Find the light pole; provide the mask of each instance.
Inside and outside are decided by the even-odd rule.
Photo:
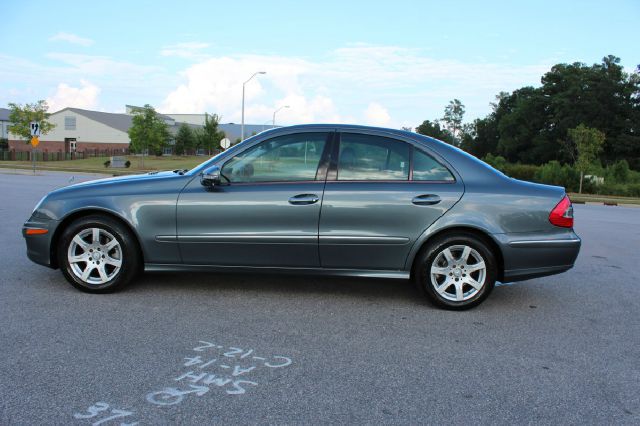
[[[285,108],[291,108],[287,105],[286,105],[284,106],[283,106],[274,111],[273,116],[272,124],[274,128],[275,126],[275,119],[277,112]]]
[[[267,73],[263,71],[259,71],[259,72],[254,73],[250,78],[243,83],[242,92],[242,111],[241,132],[241,141],[245,140],[244,139],[244,119],[245,113],[244,115],[245,95],[245,85],[257,75],[260,74],[265,74]]]

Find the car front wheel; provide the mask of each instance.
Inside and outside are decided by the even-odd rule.
[[[414,275],[417,285],[430,300],[437,305],[445,308],[459,310],[471,308],[481,303],[490,293],[495,285],[496,275],[496,262],[495,257],[488,245],[481,239],[471,234],[453,234],[438,238],[429,244],[420,254],[418,258]]]
[[[113,292],[128,283],[135,277],[140,265],[140,258],[134,238],[129,230],[119,222],[104,216],[88,216],[74,221],[63,231],[58,248],[58,258],[59,264],[66,279],[75,287],[83,291],[94,293],[102,293]]]

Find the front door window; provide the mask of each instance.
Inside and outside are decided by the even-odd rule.
[[[317,171],[327,139],[327,133],[303,133],[301,134],[280,136],[263,142],[241,153],[225,163],[222,169],[222,175],[228,179],[230,183],[277,182],[310,181],[316,180]]]

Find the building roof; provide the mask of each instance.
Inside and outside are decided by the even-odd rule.
[[[0,121],[9,121],[9,118],[10,110],[5,108],[0,108]]]
[[[132,125],[132,115],[125,113],[111,113],[68,107],[54,113],[58,114],[68,110],[84,116],[92,120],[126,133]],[[225,133],[226,137],[230,139],[232,143],[241,136],[241,125],[233,123],[219,123],[218,128]],[[158,116],[167,122],[170,133],[175,135],[183,122],[168,115],[158,113]],[[245,124],[245,138],[249,137],[260,132],[274,127],[270,125],[257,125]],[[190,123],[183,123],[193,129],[203,128],[201,125]],[[127,110],[132,110],[138,107],[127,105]]]
[[[66,111],[71,111],[84,116],[92,120],[126,133],[132,125],[132,119],[133,115],[121,113],[111,113],[68,107],[56,112],[56,114]],[[175,132],[181,123],[177,122],[171,117],[158,113],[158,116],[165,121],[171,121],[168,124],[170,132],[175,133]],[[188,125],[191,127],[202,127],[200,126]]]
[[[115,113],[109,113],[97,111],[94,111],[68,107],[54,113],[58,114],[64,111],[71,111],[84,116],[92,120],[126,133],[132,125],[132,116],[127,114]]]

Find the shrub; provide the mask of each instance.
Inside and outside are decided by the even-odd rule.
[[[126,168],[129,168],[131,165],[131,163],[128,159],[124,164]]]
[[[536,173],[535,178],[537,182],[555,185],[563,184],[563,172],[562,167],[558,161],[554,160],[547,163],[540,167]]]
[[[111,162],[112,161],[108,160],[103,163],[105,168],[111,167],[110,166]]]
[[[489,154],[483,160],[510,177],[517,179],[564,187],[569,192],[578,192],[579,188],[580,173],[576,168],[568,164],[561,164],[557,161],[551,161],[541,166],[508,163],[503,157]],[[603,195],[634,197],[640,197],[640,172],[630,169],[627,161],[623,160],[604,168],[596,161],[589,169],[589,174],[605,177],[604,184],[597,185],[591,179],[583,179],[583,193]]]
[[[534,179],[537,182],[551,185],[562,186],[568,191],[574,192],[578,190],[579,186],[579,172],[571,166],[567,164],[562,165],[557,161],[554,160],[539,167],[535,174]],[[583,184],[583,189],[586,193],[593,187],[592,183],[585,181]]]
[[[617,183],[627,183],[629,179],[630,175],[630,171],[628,162],[624,159],[617,162],[608,168],[609,174],[613,181]]]
[[[635,197],[640,197],[640,183],[633,183],[627,185],[628,192],[628,196]]]
[[[488,154],[484,157],[483,161],[495,168],[503,172],[504,174],[507,163],[507,162],[505,158],[501,156],[493,156],[492,154]]]
[[[535,181],[535,176],[540,166],[520,164],[507,164],[504,171],[507,175],[513,178],[521,180],[531,181]]]

